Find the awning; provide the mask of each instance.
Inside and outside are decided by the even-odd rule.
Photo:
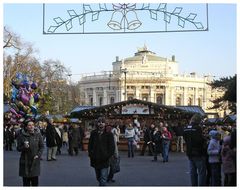
[[[205,113],[203,109],[199,106],[175,106],[178,108],[186,111],[189,112],[197,113],[201,115],[201,116],[205,116]]]

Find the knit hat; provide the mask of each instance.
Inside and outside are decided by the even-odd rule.
[[[219,132],[215,130],[211,130],[209,133],[209,136],[212,138],[216,139],[219,134]]]
[[[231,141],[231,137],[229,136],[225,136],[223,139],[223,144],[225,145],[229,145]]]

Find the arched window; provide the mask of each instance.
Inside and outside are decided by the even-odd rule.
[[[114,97],[111,97],[110,100],[110,104],[113,104],[115,100]]]
[[[148,95],[142,95],[142,100],[144,101],[148,101]]]
[[[133,98],[134,97],[130,95],[129,97],[128,95],[128,100],[132,100]]]
[[[176,106],[180,106],[181,104],[181,98],[182,97],[178,96],[176,98]]]
[[[187,105],[190,106],[194,103],[193,102],[192,100],[193,100],[190,96],[188,99],[188,101]]]
[[[157,104],[163,104],[163,95],[158,95],[157,98]]]
[[[99,106],[102,106],[103,101],[103,97],[99,97]]]
[[[90,105],[93,106],[93,97],[90,97]]]

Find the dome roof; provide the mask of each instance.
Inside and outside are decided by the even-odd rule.
[[[139,48],[138,50],[133,57],[129,57],[124,59],[125,62],[132,61],[142,61],[143,59],[143,58],[149,61],[165,61],[168,59],[166,58],[160,57],[156,55],[157,54],[153,52],[149,50],[148,50],[146,46],[142,47],[144,48]]]

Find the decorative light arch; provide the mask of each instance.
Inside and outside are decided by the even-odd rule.
[[[126,33],[149,33],[172,32],[206,31],[208,31],[208,4],[179,4],[182,6],[176,6],[173,4],[162,3],[158,4],[146,3],[141,4],[139,3],[116,3],[112,4],[101,3],[97,4],[79,4],[78,9],[69,9],[66,11],[68,16],[66,19],[61,16],[52,16],[51,8],[48,15],[48,8],[49,4],[43,4],[43,34],[103,34]],[[195,6],[195,12],[190,12],[183,6],[188,6]],[[103,28],[99,29],[92,25],[96,23]],[[194,13],[200,9],[200,13]],[[201,8],[196,8],[197,6],[201,6]],[[49,17],[51,21],[47,21]],[[199,21],[199,14],[201,13],[200,17]],[[151,25],[147,24],[151,23]]]

